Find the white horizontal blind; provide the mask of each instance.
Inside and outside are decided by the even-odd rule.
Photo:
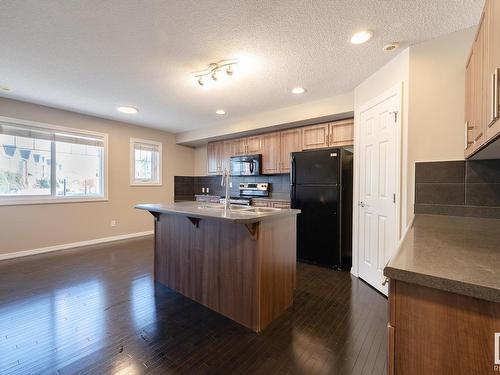
[[[130,140],[132,144],[131,151],[132,173],[132,184],[161,184],[161,143],[151,141],[147,141],[135,139]]]
[[[104,137],[100,136],[84,134],[75,132],[62,132],[58,130],[32,127],[25,125],[0,122],[0,134],[8,135],[12,136],[46,140],[63,142],[84,145],[100,147],[104,147]]]

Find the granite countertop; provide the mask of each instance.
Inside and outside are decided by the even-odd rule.
[[[398,280],[491,301],[500,303],[500,219],[475,218],[467,217],[428,215],[416,215],[413,223],[396,254],[392,258],[384,269],[384,275],[392,279]]]
[[[295,215],[299,214],[301,210],[293,209],[261,208],[232,205],[230,211],[225,214],[224,206],[220,204],[204,202],[179,202],[171,204],[140,204],[135,206],[135,208],[154,212],[181,215],[195,218],[206,219],[211,219],[227,221],[234,223],[249,224],[280,216]]]

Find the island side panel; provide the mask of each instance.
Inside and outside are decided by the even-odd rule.
[[[156,224],[155,259],[155,280],[208,307],[256,331],[258,330],[259,307],[258,302],[257,242],[253,239],[245,226],[217,220],[201,219],[196,228],[186,216],[162,214]]]
[[[296,215],[289,215],[291,216],[280,217],[263,221],[259,229],[258,240],[259,246],[260,272],[260,325],[259,330],[263,329],[293,304],[294,291],[296,286]]]

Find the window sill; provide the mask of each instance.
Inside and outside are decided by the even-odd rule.
[[[36,199],[31,198],[27,199],[11,199],[13,200],[0,199],[0,206],[6,206],[29,205],[56,204],[67,203],[82,203],[101,202],[105,202],[109,199],[106,197],[86,198],[76,197],[74,198],[50,198],[42,199],[44,198]]]

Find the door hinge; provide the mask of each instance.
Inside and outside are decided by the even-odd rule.
[[[396,195],[394,192],[393,197],[393,203],[396,203]]]
[[[393,112],[389,112],[389,113],[394,115],[394,122],[397,123],[398,117],[398,111],[391,111]]]

